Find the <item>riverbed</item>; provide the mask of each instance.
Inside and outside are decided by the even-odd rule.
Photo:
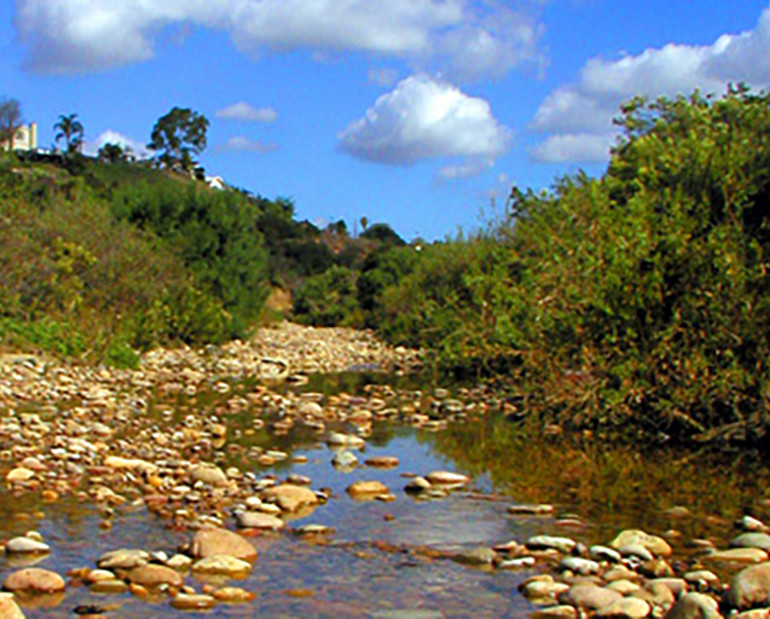
[[[523,617],[559,606],[558,597],[534,600],[521,592],[523,582],[546,573],[566,582],[577,575],[562,567],[566,555],[589,557],[589,548],[608,545],[624,529],[642,530],[665,541],[673,551],[664,557],[666,577],[680,578],[704,568],[718,580],[691,586],[716,598],[746,561],[709,561],[709,555],[728,546],[746,523],[770,521],[767,489],[768,469],[759,459],[739,452],[718,455],[612,445],[590,435],[568,436],[506,418],[495,395],[481,386],[438,384],[432,378],[378,373],[304,375],[306,380],[268,382],[249,376],[208,377],[191,388],[180,370],[176,377],[143,386],[138,396],[128,379],[116,390],[118,406],[105,405],[106,393],[63,397],[57,403],[27,399],[6,410],[0,426],[0,476],[28,467],[29,477],[7,482],[0,494],[0,541],[24,536],[42,541],[50,550],[39,554],[6,554],[0,561],[0,579],[31,565],[63,576],[66,590],[53,595],[18,596],[26,617],[70,617],[87,614],[110,617],[208,616],[219,617],[283,616],[390,617]],[[249,570],[235,577],[200,573],[188,564],[177,568],[189,593],[208,595],[234,586],[249,600],[218,600],[208,610],[181,610],[171,606],[179,586],[143,587],[132,584],[121,592],[99,592],[86,578],[106,553],[122,548],[146,550],[153,565],[189,553],[190,540],[206,526],[237,531],[258,553]],[[309,489],[319,500],[299,510],[279,510],[265,498],[266,489],[288,483]],[[278,515],[280,530],[238,526],[243,511]],[[437,472],[457,476],[458,482],[414,490],[415,480]],[[568,552],[529,542],[542,535],[576,544]],[[377,492],[351,492],[357,482],[380,482]],[[626,556],[621,562],[643,572],[639,558]],[[603,558],[594,577],[606,573],[614,561]]]

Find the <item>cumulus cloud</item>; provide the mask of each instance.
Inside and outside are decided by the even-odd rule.
[[[216,147],[215,150],[217,153],[230,152],[252,153],[265,154],[279,149],[278,145],[268,142],[266,143],[243,136],[236,136],[231,138],[226,142]]]
[[[607,160],[614,138],[613,134],[566,134],[550,136],[532,150],[531,155],[536,161],[554,163],[572,162],[589,163],[603,162]]]
[[[82,72],[103,70],[152,58],[159,33],[169,27],[199,26],[226,32],[241,51],[256,55],[267,52],[306,49],[316,52],[361,52],[406,59],[417,64],[441,58],[447,70],[471,76],[487,71],[498,73],[538,57],[537,46],[542,30],[538,23],[537,9],[513,10],[500,0],[292,0],[165,0],[158,2],[134,0],[16,0],[15,24],[18,35],[29,51],[27,66],[39,72]]]
[[[451,84],[423,75],[416,75],[401,81],[394,90],[380,97],[364,116],[352,123],[338,135],[340,147],[343,151],[357,158],[378,163],[407,166],[422,160],[452,157],[466,158],[462,165],[451,164],[444,172],[445,178],[467,175],[475,162],[477,172],[504,153],[509,146],[510,131],[496,120],[487,101],[469,96]]]
[[[94,141],[87,141],[84,145],[84,153],[90,156],[95,156],[100,148],[106,144],[116,144],[125,150],[130,150],[137,158],[147,158],[153,155],[143,143],[128,137],[114,130],[105,130]]]
[[[216,112],[216,117],[231,120],[254,122],[272,123],[278,119],[278,113],[272,108],[255,108],[245,102],[239,102],[225,108]]]
[[[710,45],[699,46],[671,44],[655,49],[649,49],[637,55],[626,55],[614,60],[595,58],[588,61],[581,70],[576,84],[560,88],[549,94],[536,113],[532,124],[533,130],[550,135],[531,152],[540,161],[562,162],[566,161],[587,162],[607,160],[616,131],[611,121],[618,114],[620,104],[638,94],[646,94],[651,97],[687,94],[698,88],[703,92],[721,94],[729,83],[745,82],[757,87],[767,87],[770,83],[770,8],[762,13],[757,25],[753,30],[734,35],[723,35]]]

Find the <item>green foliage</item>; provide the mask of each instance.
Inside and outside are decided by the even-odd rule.
[[[309,278],[296,289],[294,297],[294,311],[296,315],[309,324],[316,326],[333,326],[337,325],[354,326],[360,322],[360,314],[357,310],[356,295],[356,273],[344,267],[334,266],[320,274]]]
[[[0,144],[7,144],[7,150],[12,150],[11,146],[13,137],[18,129],[22,124],[22,117],[20,105],[17,99],[3,97],[0,100]]]
[[[164,183],[155,185],[141,184],[123,188],[113,199],[113,211],[118,218],[151,232],[166,243],[192,272],[197,286],[220,301],[225,309],[231,314],[233,333],[241,333],[258,318],[267,295],[267,256],[257,224],[259,209],[240,193],[233,191],[212,191],[194,186],[175,183]]]
[[[62,140],[64,140],[65,152],[69,155],[81,152],[84,139],[84,128],[81,122],[77,118],[77,114],[70,114],[68,115],[60,115],[58,122],[54,126],[54,130],[57,131],[55,138],[56,145]]]
[[[603,426],[685,436],[726,431],[762,435],[767,422],[770,303],[770,233],[770,98],[738,86],[721,99],[702,97],[631,101],[618,121],[626,133],[614,150],[606,175],[594,181],[582,175],[560,180],[549,194],[513,191],[507,218],[474,237],[426,247],[413,272],[377,295],[382,329],[390,338],[436,348],[444,365],[468,371],[504,369],[516,376],[528,406],[553,419],[579,426]]]
[[[207,139],[206,135],[209,122],[206,117],[190,109],[174,107],[171,111],[159,119],[153,128],[148,148],[154,151],[160,151],[158,162],[165,167],[172,169],[178,168],[182,171],[191,172],[195,166],[192,154],[201,154],[206,146]]]
[[[368,227],[364,226],[366,218],[362,218],[362,226],[364,227],[364,231],[360,234],[360,238],[376,241],[386,244],[401,245],[405,244],[404,240],[387,224],[383,223],[377,223]]]

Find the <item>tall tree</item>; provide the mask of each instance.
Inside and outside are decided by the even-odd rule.
[[[150,142],[148,148],[159,153],[157,160],[159,164],[169,168],[177,168],[189,173],[196,166],[191,154],[201,154],[206,146],[206,134],[209,123],[206,117],[188,108],[174,107],[169,113],[159,119],[153,129]]]
[[[66,115],[60,115],[59,120],[54,126],[54,130],[58,130],[55,136],[55,142],[58,144],[60,140],[64,139],[67,153],[81,152],[84,139],[84,129],[82,124],[77,119],[77,114],[72,114]]]
[[[12,151],[13,142],[13,138],[16,132],[21,126],[23,122],[19,101],[12,98],[2,98],[0,101],[0,145],[5,144],[7,149]]]

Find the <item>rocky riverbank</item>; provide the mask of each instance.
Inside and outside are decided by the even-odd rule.
[[[6,483],[4,502],[33,498],[43,507],[73,500],[92,507],[107,541],[120,514],[136,511],[165,526],[181,543],[147,548],[134,539],[59,571],[46,568],[45,558],[59,554],[61,541],[47,539],[34,528],[0,541],[5,557],[0,617],[22,617],[40,607],[61,608],[74,590],[89,602],[70,610],[87,617],[111,616],[102,599],[136,599],[168,613],[254,603],[259,590],[249,577],[259,570],[263,544],[297,540],[312,547],[349,551],[356,557],[371,557],[373,553],[409,557],[409,566],[442,564],[516,583],[507,595],[527,598],[528,613],[537,617],[765,617],[770,615],[770,536],[764,523],[748,515],[738,523],[742,530],[722,549],[709,539],[685,539],[674,529],[654,533],[628,529],[601,544],[587,544],[582,535],[535,534],[522,539],[499,538],[453,548],[442,544],[391,542],[376,537],[357,542],[339,539],[335,525],[314,520],[345,500],[356,521],[369,505],[450,505],[452,500],[508,503],[496,516],[504,523],[527,519],[544,532],[586,526],[577,515],[562,514],[552,505],[515,505],[507,498],[476,491],[469,476],[445,469],[405,470],[393,454],[369,455],[366,450],[378,426],[386,424],[437,433],[451,424],[475,423],[498,404],[494,394],[482,388],[412,390],[371,383],[357,393],[320,393],[297,388],[312,372],[358,368],[408,371],[420,365],[418,352],[389,349],[364,332],[284,326],[260,331],[252,342],[236,342],[220,349],[156,351],[144,357],[141,370],[135,372],[73,366],[31,356],[7,357],[0,368],[0,472]],[[309,458],[281,446],[280,440],[295,433],[328,451],[339,492],[294,469]],[[311,588],[287,587],[285,595],[298,599],[314,596]],[[399,527],[396,509],[380,514],[382,521]],[[688,518],[687,506],[680,506],[672,517]],[[349,610],[346,616],[371,616]]]

